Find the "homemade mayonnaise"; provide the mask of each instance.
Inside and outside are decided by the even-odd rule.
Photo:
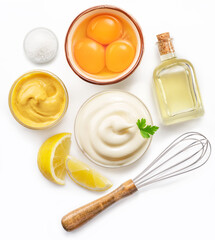
[[[35,72],[30,72],[24,75],[15,82],[11,90],[9,98],[9,102],[11,110],[14,116],[19,122],[25,126],[35,129],[40,129],[48,127],[54,124],[60,120],[67,108],[67,104],[68,99],[67,92],[63,84],[57,77],[50,73],[43,71],[33,71]]]
[[[116,167],[130,164],[140,158],[147,149],[151,141],[151,138],[145,139],[142,137],[136,123],[138,119],[145,118],[148,124],[152,125],[152,120],[150,114],[144,104],[135,96],[126,92],[115,90],[101,92],[95,95],[86,102],[84,104],[80,109],[77,115],[75,123],[75,133],[76,139],[81,149],[90,160],[103,166]]]

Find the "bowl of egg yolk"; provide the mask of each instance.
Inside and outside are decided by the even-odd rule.
[[[72,69],[79,77],[88,82],[101,85],[117,83],[128,77],[136,69],[140,62],[144,51],[144,41],[141,29],[137,22],[127,13],[121,9],[112,6],[104,5],[102,6],[98,6],[87,9],[76,17],[70,26],[67,33],[65,43],[65,51],[67,60],[69,65]]]

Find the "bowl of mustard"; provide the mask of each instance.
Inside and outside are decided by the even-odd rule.
[[[44,70],[35,70],[24,74],[15,81],[11,88],[9,95],[9,106],[12,114],[17,121],[22,125],[28,128],[33,129],[46,129],[56,125],[62,119],[65,114],[67,110],[68,104],[68,93],[66,88],[64,84],[61,79],[52,73]]]

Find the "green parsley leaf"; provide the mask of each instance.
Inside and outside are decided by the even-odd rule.
[[[155,134],[155,132],[160,128],[156,126],[146,125],[146,119],[141,118],[143,119],[140,120],[139,118],[136,123],[138,127],[143,138],[150,138],[150,136]]]
[[[146,119],[143,119],[143,117],[140,121],[138,118],[137,125],[139,129],[143,129],[146,125]]]
[[[140,130],[140,132],[143,138],[150,138],[150,135],[146,132],[144,130]]]

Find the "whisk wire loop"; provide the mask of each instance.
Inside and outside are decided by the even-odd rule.
[[[153,162],[138,175],[132,180],[138,189],[144,186],[176,176],[189,172],[205,164],[210,156],[211,152],[211,146],[209,140],[203,135],[197,132],[189,132],[182,135],[172,142]]]

